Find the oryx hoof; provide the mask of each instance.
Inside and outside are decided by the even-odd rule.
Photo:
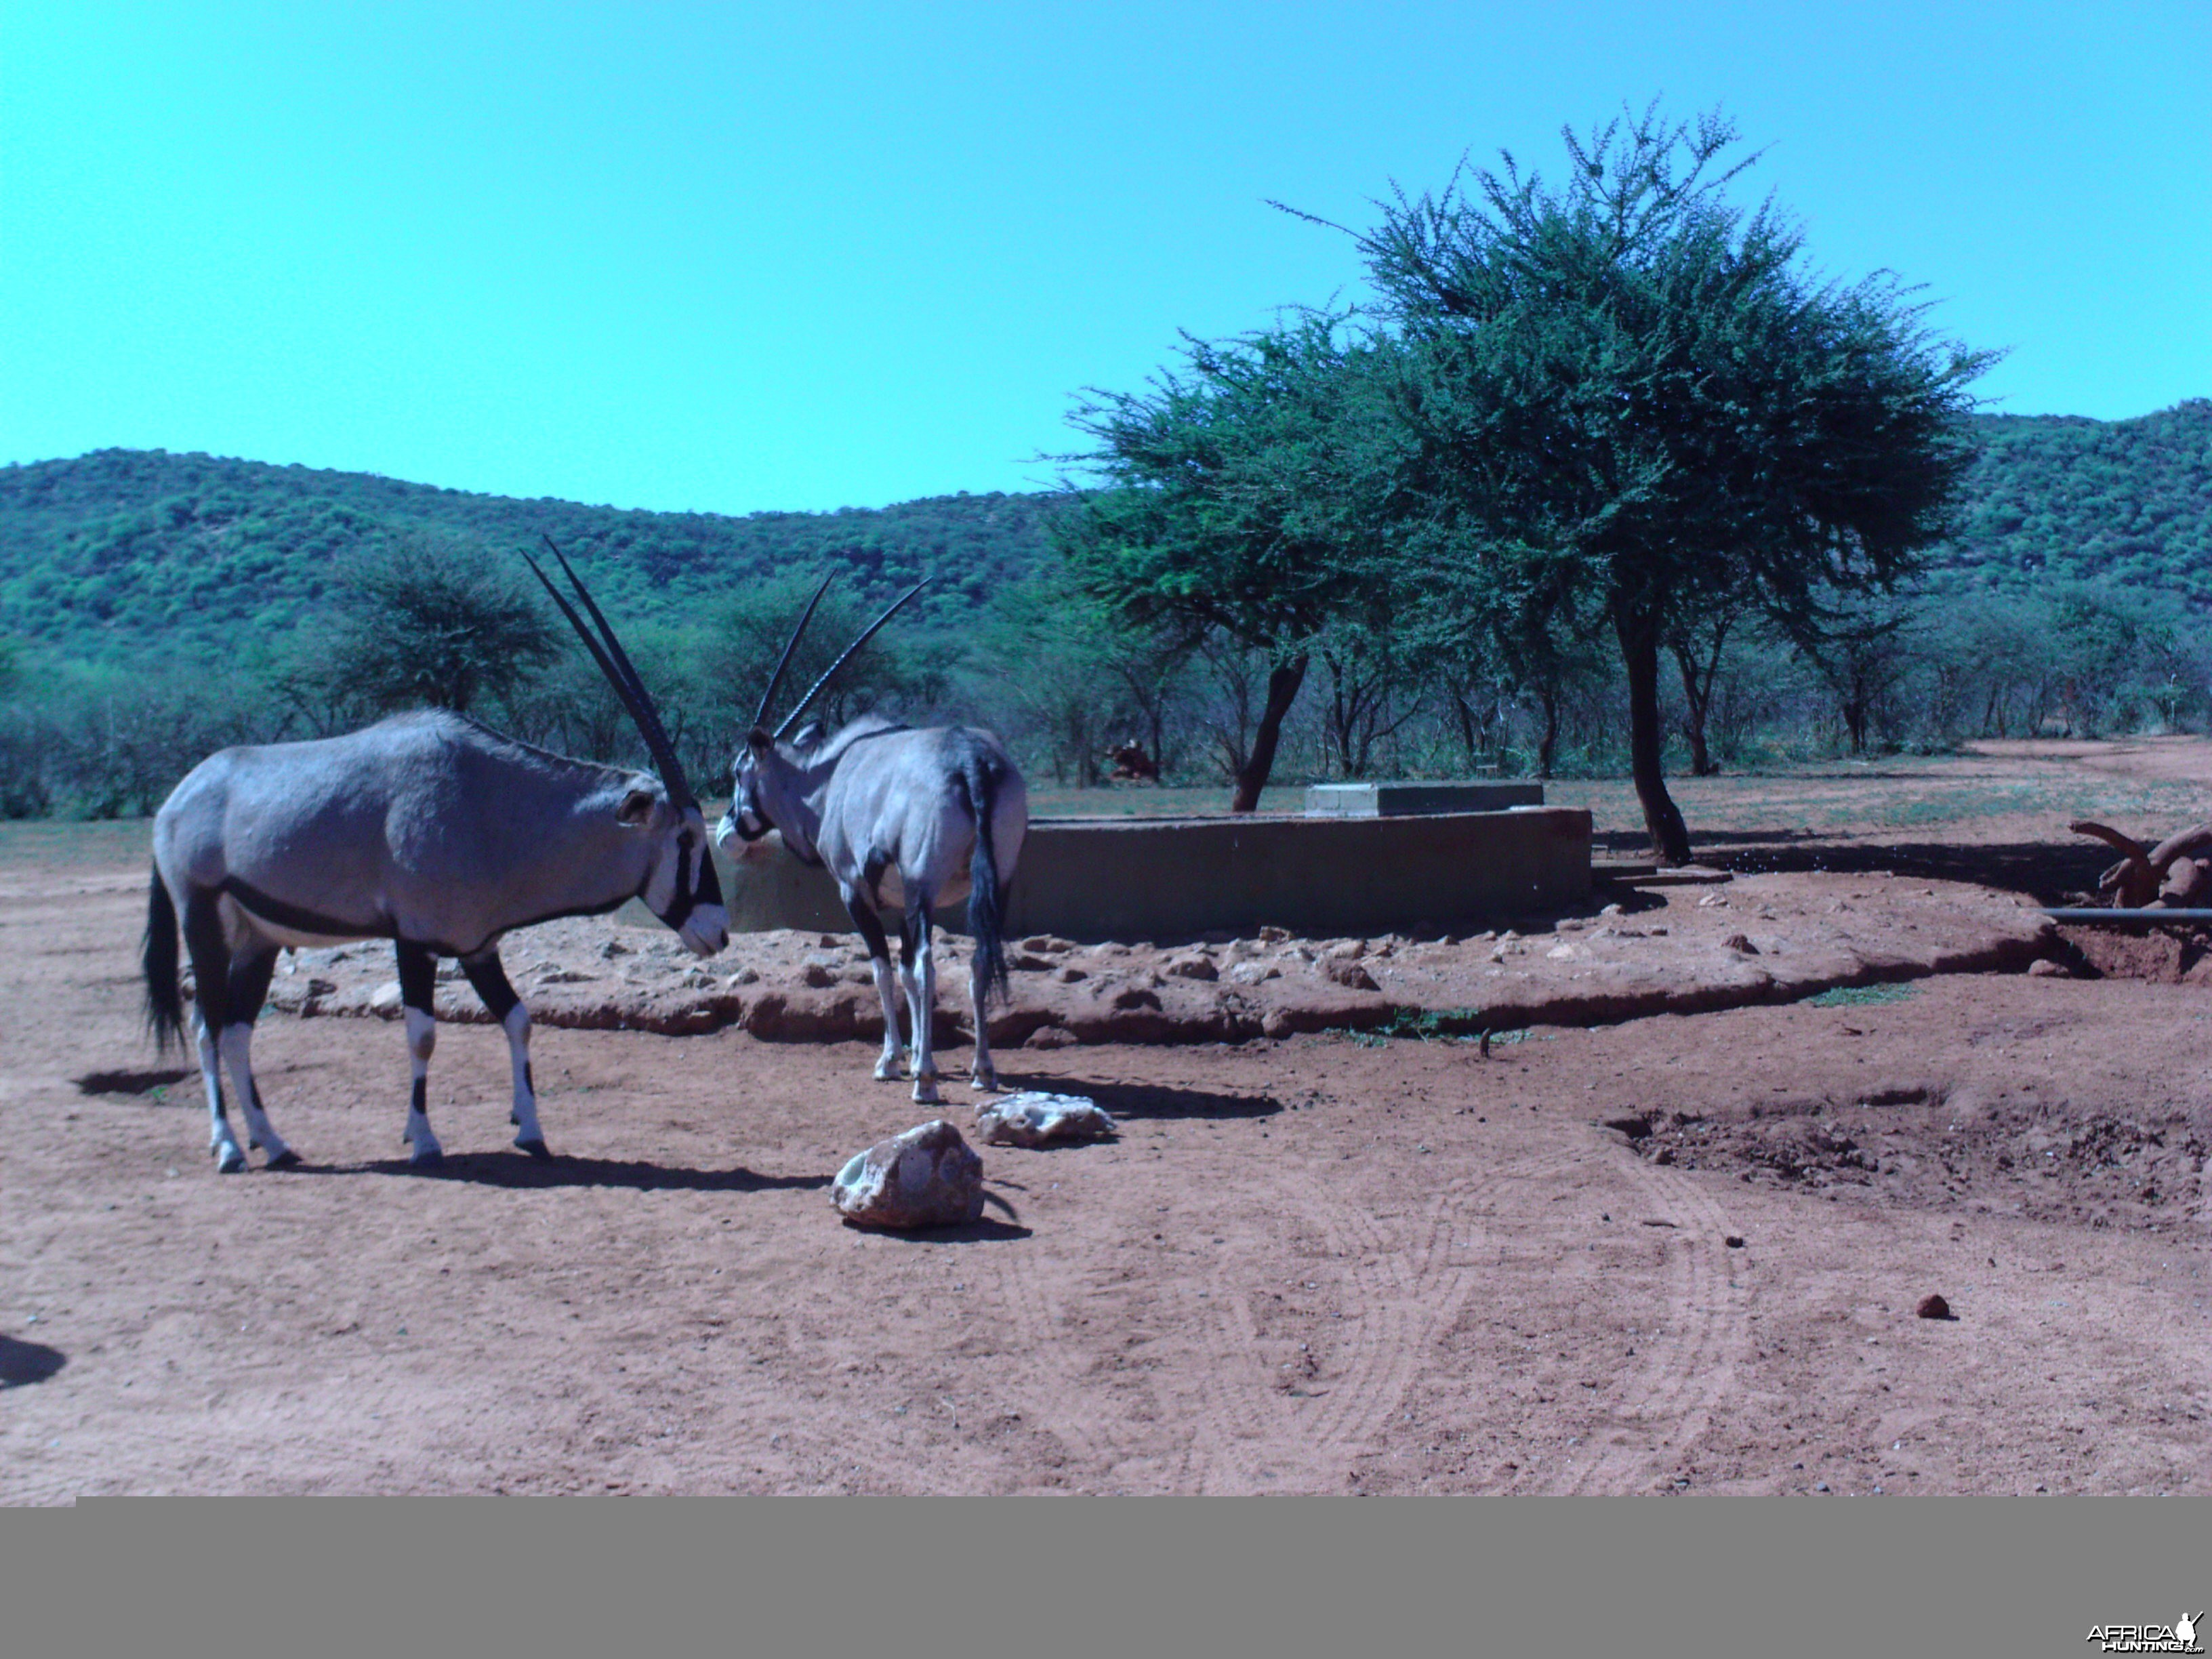
[[[410,1166],[418,1169],[435,1168],[444,1162],[444,1154],[441,1147],[433,1146],[427,1147],[416,1147],[410,1155]]]
[[[526,1139],[518,1137],[513,1144],[535,1160],[548,1160],[551,1156],[547,1143],[541,1138]]]
[[[938,1089],[934,1076],[916,1079],[911,1097],[915,1103],[933,1104],[942,1103],[942,1097]]]
[[[975,1073],[971,1075],[969,1085],[973,1090],[979,1091],[999,1092],[1000,1086],[994,1071],[985,1070]]]
[[[245,1172],[248,1167],[245,1153],[234,1145],[215,1148],[213,1155],[217,1158],[219,1173],[226,1175]]]
[[[906,1069],[902,1059],[886,1057],[878,1061],[874,1068],[873,1076],[878,1081],[895,1081],[902,1079]]]
[[[296,1151],[289,1148],[267,1160],[264,1168],[270,1170],[281,1170],[298,1168],[302,1161]]]
[[[511,1126],[520,1127],[521,1121],[518,1114],[511,1110],[509,1121]]]
[[[262,1145],[258,1139],[250,1137],[247,1144],[248,1151],[260,1151]]]

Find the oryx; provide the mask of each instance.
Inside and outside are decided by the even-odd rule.
[[[722,847],[743,842],[742,857],[773,827],[799,859],[829,869],[870,952],[884,1020],[884,1048],[874,1075],[892,1081],[910,1059],[915,1102],[938,1102],[931,1025],[935,997],[932,919],[935,906],[967,896],[973,951],[969,978],[974,1035],[973,1085],[981,1091],[998,1088],[988,1047],[986,1011],[990,991],[1007,984],[1000,921],[1027,826],[1025,782],[1000,741],[988,731],[962,726],[915,729],[873,715],[859,718],[825,738],[813,727],[793,743],[784,739],[824,684],[920,587],[910,588],[852,644],[772,734],[763,724],[792,653],[828,583],[825,579],[795,627],[733,765],[733,799],[716,833]],[[880,908],[901,911],[900,974],[912,1031],[911,1056],[902,1047],[892,969]]]
[[[562,757],[503,736],[473,720],[441,709],[407,713],[336,738],[225,749],[200,763],[176,787],[154,819],[154,869],[143,956],[149,1021],[161,1046],[184,1035],[179,970],[179,915],[196,983],[199,1058],[211,1116],[211,1150],[224,1174],[246,1168],[225,1111],[221,1070],[227,1063],[250,1134],[274,1169],[299,1158],[270,1125],[251,1072],[250,1040],[280,948],[384,937],[394,942],[414,1080],[403,1134],[416,1164],[435,1164],[443,1154],[427,1118],[426,1073],[434,1044],[435,959],[453,957],[509,1040],[517,1146],[545,1157],[528,1055],[529,1015],[506,978],[497,951],[504,933],[559,916],[607,913],[637,896],[703,957],[727,944],[727,918],[702,813],[642,684],[582,583],[553,549],[601,635],[598,638],[532,560],[531,563],[623,701],[653,757],[660,776]]]

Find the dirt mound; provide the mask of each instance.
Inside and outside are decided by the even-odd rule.
[[[1819,1193],[1844,1187],[1867,1189],[1919,1207],[1988,1209],[1993,1203],[2039,1220],[2162,1232],[2212,1219],[2204,1172],[2212,1133],[2201,1114],[2174,1111],[2148,1118],[2057,1105],[1987,1109],[1948,1098],[1940,1087],[1887,1090],[1847,1105],[1826,1101],[1752,1108],[1745,1117],[1718,1118],[1683,1111],[1616,1117],[1606,1124],[1653,1164],[1733,1174],[1741,1181]]]
[[[1623,893],[1619,902],[1465,937],[1299,940],[1269,929],[1258,939],[1082,945],[1044,936],[1019,941],[1011,953],[1012,1005],[992,1017],[991,1038],[998,1046],[1236,1042],[1334,1029],[1480,1032],[1544,1024],[1589,1024],[1794,1000],[1824,990],[1950,973],[2019,969],[2054,945],[2048,921],[2021,900],[1965,884],[1863,875],[1788,874],[1752,877],[1722,884]],[[883,1016],[866,957],[856,935],[778,932],[738,936],[721,957],[701,963],[665,933],[571,920],[514,934],[505,952],[512,976],[541,1024],[691,1035],[736,1025],[766,1041],[876,1041]],[[271,1006],[301,1015],[398,1015],[398,992],[387,946],[356,945],[297,953],[284,963],[272,988]],[[949,1041],[967,1036],[967,941],[951,936],[939,947],[938,1031]],[[440,969],[439,1017],[467,1023],[486,1018],[456,965]]]

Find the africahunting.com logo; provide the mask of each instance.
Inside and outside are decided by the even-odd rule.
[[[2093,1627],[2085,1639],[2097,1645],[2099,1652],[2112,1654],[2204,1654],[2205,1649],[2197,1639],[2199,1622],[2207,1616],[2201,1611],[2193,1615],[2182,1617],[2171,1626],[2118,1624]]]

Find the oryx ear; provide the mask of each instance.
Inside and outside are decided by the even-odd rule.
[[[772,749],[774,742],[772,735],[763,726],[756,726],[748,732],[746,741],[748,745],[756,755],[764,756]]]
[[[824,736],[823,726],[818,722],[810,722],[793,738],[793,747],[803,751],[811,750],[821,744]]]
[[[617,817],[618,822],[626,826],[635,827],[649,822],[659,799],[658,791],[641,786],[630,789],[617,809]]]

